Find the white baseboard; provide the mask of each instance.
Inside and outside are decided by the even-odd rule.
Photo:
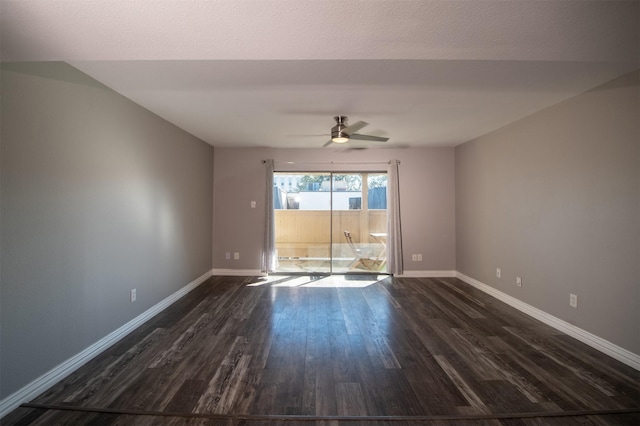
[[[239,269],[212,269],[212,276],[247,276],[251,277],[256,276],[265,276],[265,274],[259,270]]]
[[[406,270],[400,275],[394,275],[401,278],[404,277],[426,278],[435,277],[433,278],[450,277],[456,277],[456,271],[452,270],[423,270],[425,271],[417,270]]]
[[[640,355],[634,353],[558,318],[551,315],[539,309],[525,303],[494,288],[461,273],[457,272],[456,277],[478,289],[532,317],[576,339],[592,347],[637,370],[640,370]]]
[[[24,403],[33,399],[53,385],[63,379],[101,353],[119,341],[138,327],[197,287],[213,275],[211,270],[204,274],[130,321],[87,348],[31,382],[19,390],[0,401],[0,419]]]

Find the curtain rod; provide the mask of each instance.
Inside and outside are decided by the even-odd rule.
[[[375,162],[377,161],[367,162],[332,162],[334,161],[326,162],[304,162],[286,161],[282,161],[274,160],[274,163],[281,164],[297,164],[328,165],[356,165],[363,164],[367,165],[374,164],[391,164],[392,161],[381,161]],[[266,163],[266,159],[261,162]],[[397,161],[399,165],[401,161]]]

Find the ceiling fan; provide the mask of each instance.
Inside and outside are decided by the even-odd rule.
[[[322,146],[325,147],[333,143],[343,144],[351,140],[360,140],[378,142],[387,142],[389,138],[361,134],[355,133],[359,130],[368,125],[369,124],[360,120],[352,125],[348,125],[346,116],[335,116],[334,119],[337,123],[331,130],[331,139]]]

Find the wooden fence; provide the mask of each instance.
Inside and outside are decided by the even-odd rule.
[[[315,210],[275,210],[275,239],[279,257],[284,258],[290,257],[305,258],[329,258],[331,253],[331,240],[334,244],[334,256],[341,256],[341,251],[346,250],[346,241],[343,231],[349,231],[355,243],[366,244],[377,244],[381,243],[369,234],[374,233],[386,233],[387,228],[386,221],[387,214],[386,210],[349,210],[341,211]]]

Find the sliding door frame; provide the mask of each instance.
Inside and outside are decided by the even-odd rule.
[[[280,175],[319,175],[328,176],[329,180],[329,237],[328,258],[329,266],[328,271],[284,271],[279,269],[279,264],[274,273],[277,275],[302,275],[321,276],[340,275],[344,274],[355,275],[388,275],[386,264],[387,252],[384,253],[384,262],[379,264],[385,268],[381,270],[347,270],[336,272],[335,260],[336,260],[334,244],[339,244],[335,240],[334,231],[336,227],[334,222],[336,209],[335,200],[335,193],[342,191],[336,191],[335,184],[335,176],[340,175],[360,175],[361,179],[360,192],[360,212],[366,211],[369,215],[368,195],[363,194],[365,190],[369,190],[369,182],[364,180],[369,178],[370,175],[388,175],[387,170],[357,171],[327,171],[321,170],[315,171],[303,170],[305,171],[290,170],[282,171],[278,170],[274,170],[274,182]],[[366,245],[371,246],[370,238],[361,237],[360,245]],[[385,205],[385,217],[388,217],[388,205]],[[272,204],[273,215],[276,215],[275,205]],[[274,232],[276,236],[279,232],[274,226]],[[368,228],[367,235],[371,234]],[[365,223],[369,223],[369,217]],[[383,233],[386,233],[386,225]]]

